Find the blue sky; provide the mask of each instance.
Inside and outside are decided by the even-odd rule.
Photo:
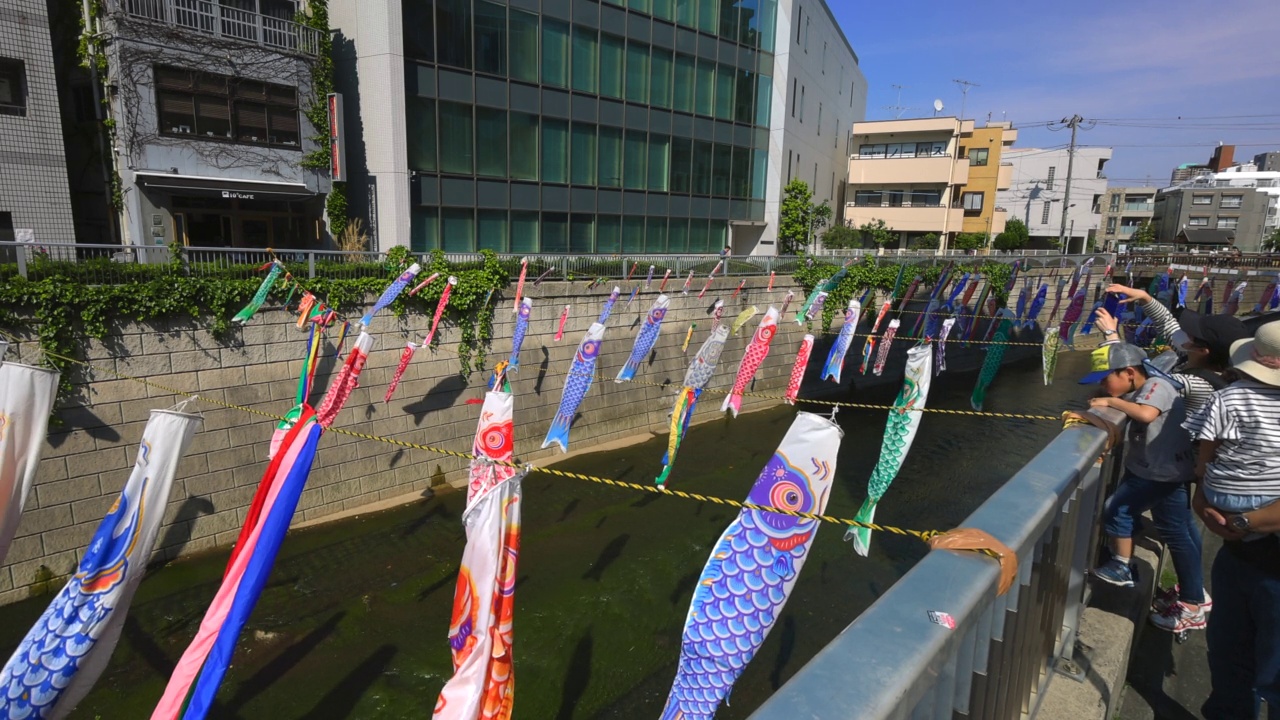
[[[1049,147],[1067,144],[1069,134],[1032,126],[1076,114],[1101,120],[1094,129],[1080,132],[1078,143],[1115,147],[1106,172],[1113,185],[1167,182],[1171,168],[1185,162],[1205,162],[1219,141],[1237,145],[1236,160],[1280,147],[1280,0],[1136,0],[1124,3],[1089,0],[1056,4],[1037,0],[974,0],[962,3],[929,2],[916,5],[860,0],[827,0],[854,48],[869,85],[867,119],[894,118],[898,91],[891,85],[902,84],[901,105],[910,108],[901,117],[931,116],[935,97],[945,102],[944,114],[960,114],[962,96],[953,78],[979,83],[969,91],[965,115],[979,120],[1008,118],[1021,130],[1016,147]]]

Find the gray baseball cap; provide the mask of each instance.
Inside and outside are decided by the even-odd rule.
[[[1078,383],[1085,385],[1098,383],[1113,371],[1129,367],[1141,367],[1147,358],[1146,352],[1141,348],[1133,344],[1121,342],[1114,342],[1101,345],[1091,353],[1091,362],[1092,372],[1082,378]]]

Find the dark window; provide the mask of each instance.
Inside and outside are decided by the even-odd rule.
[[[438,55],[439,63],[468,69],[472,68],[471,55],[472,23],[471,4],[470,0],[436,0],[437,24],[441,37],[448,40],[440,43]]]
[[[301,141],[296,89],[292,87],[157,65],[155,72],[160,132],[166,135],[195,136],[206,139],[298,149]]]
[[[404,12],[403,31],[405,56],[430,61],[434,61],[434,3],[430,0],[404,0]]]
[[[0,58],[0,114],[4,115],[25,116],[27,111],[25,71],[24,63],[19,60]]]
[[[475,37],[475,67],[477,71],[506,76],[507,65],[507,28],[506,7],[495,3],[478,0],[475,5],[474,33]]]

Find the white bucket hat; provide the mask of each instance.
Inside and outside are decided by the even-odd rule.
[[[1236,341],[1231,347],[1231,365],[1254,379],[1267,385],[1280,386],[1280,322],[1271,322],[1261,326],[1253,338]]]

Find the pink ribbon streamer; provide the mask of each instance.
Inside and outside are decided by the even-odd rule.
[[[456,285],[458,281],[456,277],[450,276],[439,301],[435,312],[430,330],[421,345],[424,348],[429,347],[437,330],[441,318],[447,306],[451,293],[452,287]]]
[[[554,341],[558,342],[562,340],[563,338],[565,326],[570,310],[570,306],[566,304],[560,318],[557,332],[554,337]]]
[[[528,258],[522,258],[521,269],[519,276],[513,307],[513,314],[518,313],[521,303],[522,295],[527,273],[528,263]]]
[[[770,277],[767,290],[772,291],[774,285],[775,275],[775,271],[770,271]]]
[[[665,287],[671,274],[671,269],[666,269],[662,282],[659,289],[659,293],[665,291]]]
[[[713,276],[709,276],[701,292],[699,293],[698,298],[702,299],[710,288],[714,278]]]
[[[432,274],[426,279],[421,282],[408,293],[409,296],[413,296],[432,282],[439,277],[440,273],[437,272]]]
[[[625,279],[629,282],[638,266],[638,262],[633,262],[632,266]]]
[[[731,298],[732,299],[737,297],[744,287],[747,279],[743,279],[737,288],[732,295]]]

